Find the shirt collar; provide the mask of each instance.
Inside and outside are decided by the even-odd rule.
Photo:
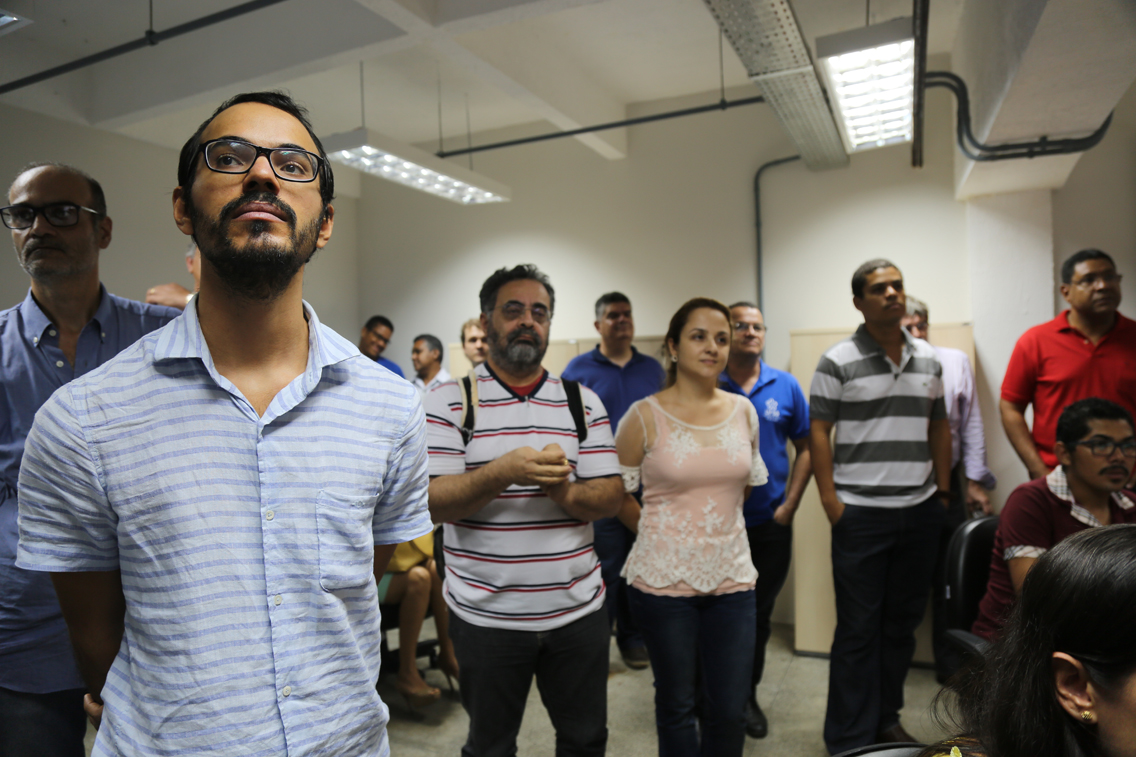
[[[1046,476],[1047,486],[1053,495],[1066,502],[1070,505],[1072,516],[1080,522],[1091,527],[1101,526],[1102,525],[1096,517],[1085,508],[1076,502],[1068,482],[1063,466],[1059,466]],[[1125,495],[1121,492],[1113,492],[1110,498],[1111,502],[1115,504],[1121,509],[1127,511],[1133,509],[1136,505]]]
[[[28,293],[20,306],[23,325],[23,337],[33,345],[37,345],[42,338],[44,332],[48,327],[54,325],[35,299],[29,286]],[[98,322],[100,335],[105,331],[105,325],[110,322],[113,314],[113,304],[104,286],[100,282],[99,293],[99,305],[91,320]]]
[[[614,367],[619,368],[603,354],[600,348],[601,344],[597,344],[592,353],[593,358],[595,362],[610,365]],[[639,359],[640,354],[636,348],[632,345],[631,349],[633,354],[624,367],[631,364]]]
[[[773,372],[764,361],[759,357],[760,371],[759,376],[753,388],[748,394],[743,391],[742,387],[729,376],[728,371],[723,371],[720,376],[720,383],[724,385],[731,391],[735,393],[751,396],[760,388],[765,386],[774,380]]]
[[[863,354],[867,356],[877,354],[886,356],[884,349],[869,333],[865,324],[861,323],[852,337]],[[904,359],[910,354],[914,352],[915,346],[915,339],[904,329],[900,329],[904,342],[903,355]]]

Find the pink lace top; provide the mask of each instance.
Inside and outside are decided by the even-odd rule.
[[[643,504],[638,536],[621,573],[632,586],[647,593],[677,596],[729,593],[753,588],[757,575],[750,555],[743,514],[745,487],[765,484],[769,475],[758,451],[758,419],[751,402],[738,394],[735,409],[726,420],[712,427],[692,426],[668,414],[652,396],[633,404],[618,427],[621,434],[633,423],[642,424],[645,456],[639,469],[623,467],[625,491],[634,492],[643,483]]]

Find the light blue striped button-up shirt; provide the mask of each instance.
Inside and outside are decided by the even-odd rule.
[[[19,481],[19,566],[44,572],[121,570],[126,609],[124,640],[102,693],[106,708],[93,755],[387,755],[387,711],[374,689],[380,662],[379,610],[372,570],[374,544],[400,543],[429,532],[427,462],[422,405],[414,387],[360,354],[353,345],[322,325],[305,304],[309,325],[308,367],[274,398],[263,417],[214,366],[194,308],[101,367],[61,388],[41,409],[28,439]]]

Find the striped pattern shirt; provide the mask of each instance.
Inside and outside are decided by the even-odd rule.
[[[277,394],[261,418],[233,384],[217,373],[193,307],[161,330],[151,333],[100,368],[59,389],[39,412],[28,440],[19,482],[20,568],[54,572],[120,570],[126,607],[124,639],[101,693],[106,707],[93,755],[387,755],[387,709],[374,691],[380,663],[379,609],[372,567],[375,544],[400,543],[429,532],[424,416],[416,389],[360,354],[353,345],[323,326],[305,302],[309,331],[307,369]]]
[[[445,596],[450,607],[462,619],[479,626],[540,632],[564,626],[602,607],[605,590],[594,548],[592,525],[572,518],[537,487],[512,486],[474,515],[445,526]],[[547,374],[527,397],[522,397],[497,379],[485,362],[475,369],[479,393],[473,436],[467,447],[460,432],[463,388],[458,380],[431,389],[425,398],[430,476],[459,475],[479,468],[517,448],[527,446],[539,450],[552,443],[560,445],[574,470],[571,481],[620,475],[608,414],[596,394],[581,385],[588,434],[584,444],[579,443],[561,379]]]
[[[929,439],[929,421],[946,418],[941,366],[932,346],[903,332],[905,341],[899,366],[895,364],[862,324],[853,336],[834,345],[819,360],[810,390],[810,419],[834,424],[834,479],[837,496],[845,504],[894,508],[912,506],[926,500],[936,492]]]

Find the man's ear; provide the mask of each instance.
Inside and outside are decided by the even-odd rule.
[[[1053,447],[1054,454],[1060,464],[1067,468],[1072,467],[1073,459],[1072,450],[1067,447],[1063,442],[1057,441]]]
[[[863,302],[862,298],[854,295],[852,299],[852,303],[857,310],[863,312]]]
[[[1063,298],[1068,302],[1069,300],[1069,293],[1071,289],[1071,285],[1062,283],[1059,288],[1059,290]]]
[[[1064,652],[1054,652],[1051,660],[1056,696],[1061,707],[1079,722],[1083,722],[1083,712],[1092,712],[1095,696],[1095,691],[1082,663]]]
[[[479,314],[480,327],[483,332],[487,337],[489,332],[488,327],[488,319],[487,314],[483,312]]]
[[[98,244],[99,249],[106,249],[110,244],[112,237],[113,221],[109,216],[105,216],[99,220],[97,228]]]
[[[334,219],[334,209],[332,205],[328,204],[324,213],[321,219],[320,230],[317,239],[316,248],[321,249],[327,244],[331,237]]]
[[[598,321],[594,321],[594,327],[598,334],[600,331],[601,321],[597,320]]]
[[[194,230],[192,220],[186,205],[186,194],[182,187],[179,186],[174,189],[172,197],[173,203],[173,215],[175,224],[182,233],[191,236]]]

